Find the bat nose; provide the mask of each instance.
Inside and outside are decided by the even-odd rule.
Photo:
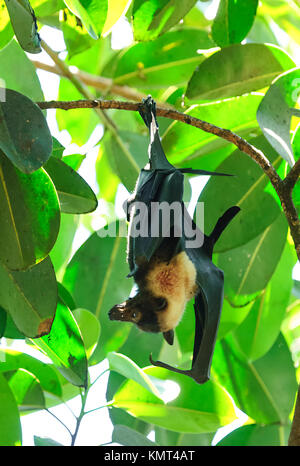
[[[126,302],[119,304],[117,304],[111,308],[108,314],[110,320],[126,320],[126,313],[127,309]]]
[[[120,304],[116,304],[118,305],[113,306],[110,310],[108,314],[110,320],[119,320],[122,310],[122,305]]]

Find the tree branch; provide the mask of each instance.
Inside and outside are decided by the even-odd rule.
[[[272,165],[262,152],[250,144],[244,139],[227,129],[224,129],[207,122],[170,108],[165,108],[158,105],[156,109],[157,116],[173,119],[198,128],[222,138],[235,145],[243,152],[250,156],[254,161],[260,165],[263,170],[270,179],[273,185],[276,185],[282,181]],[[60,101],[36,102],[41,109],[58,109],[67,110],[79,108],[84,108],[115,109],[131,111],[138,111],[141,104],[134,102],[128,102],[113,100],[108,100],[97,99],[93,100]]]
[[[282,180],[266,156],[258,149],[236,134],[227,129],[221,128],[212,124],[173,109],[157,106],[156,110],[157,116],[163,117],[182,122],[195,127],[212,134],[234,144],[240,150],[252,158],[261,168],[268,177],[278,195],[288,222],[298,258],[300,261],[300,224],[297,211],[292,200],[292,191],[299,177],[300,169],[300,161],[297,161],[290,171],[286,178]],[[61,101],[39,102],[36,104],[42,109],[58,109],[67,110],[79,108],[88,108],[105,110],[110,109],[114,109],[130,111],[138,111],[141,104],[134,102],[111,100],[95,99],[91,100]]]

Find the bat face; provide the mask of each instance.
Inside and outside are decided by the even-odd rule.
[[[160,259],[156,254],[148,263],[144,262],[135,278],[139,290],[135,297],[129,299],[124,302],[113,307],[109,313],[110,320],[118,320],[131,322],[136,324],[141,330],[149,332],[162,332],[167,342],[172,345],[173,339],[173,330],[179,323],[185,309],[187,302],[194,296],[197,291],[196,282],[196,270],[193,264],[184,251],[182,251],[167,262]]]

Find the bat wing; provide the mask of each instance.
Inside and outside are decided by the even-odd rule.
[[[188,370],[183,370],[171,366],[160,361],[153,361],[150,355],[150,360],[152,364],[175,372],[184,374],[193,378],[197,383],[201,384],[207,381],[210,377],[210,370],[222,307],[223,302],[224,276],[223,272],[212,263],[211,258],[214,244],[218,239],[225,228],[239,211],[239,207],[232,207],[226,211],[224,215],[220,217],[213,231],[210,236],[205,236],[203,246],[197,249],[187,248],[186,252],[195,265],[197,272],[197,283],[199,291],[195,298],[194,308],[195,314],[195,334],[192,367]]]

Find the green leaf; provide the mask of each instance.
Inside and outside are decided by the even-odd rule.
[[[287,224],[285,216],[282,212],[274,222],[267,227],[264,232],[246,244],[218,255],[217,260],[218,267],[225,272],[225,294],[231,303],[237,305],[249,302],[249,296],[259,292],[265,288],[274,272],[281,256],[286,241],[287,229]],[[244,299],[244,302],[239,302]]]
[[[4,334],[7,322],[7,315],[6,311],[2,308],[0,306],[0,337],[1,339]]]
[[[279,334],[281,326],[289,301],[293,283],[292,280],[292,269],[296,262],[296,257],[291,245],[287,243],[278,265],[272,277],[263,293],[255,302],[249,314],[239,327],[234,331],[234,335],[241,349],[248,359],[253,361],[261,357],[271,348]]]
[[[35,338],[45,334],[49,332],[51,327],[55,312],[57,301],[57,290],[56,279],[52,264],[48,257],[44,261],[26,271],[12,271],[8,269],[0,263],[0,282],[2,286],[0,288],[0,304],[11,316],[19,331],[28,337]]]
[[[203,60],[203,56],[199,54],[198,50],[212,47],[213,43],[209,38],[207,33],[201,30],[193,29],[186,29],[182,30],[169,32],[151,42],[135,44],[119,55],[117,62],[114,58],[111,63],[115,70],[113,75],[114,83],[126,85],[139,88],[164,88],[174,85],[178,86],[186,83],[196,66]]]
[[[21,368],[35,375],[44,391],[50,393],[53,397],[62,398],[62,388],[60,382],[56,373],[52,367],[29,355],[28,354],[9,349],[0,349],[0,358],[1,362],[0,367],[0,372],[16,371]]]
[[[8,381],[11,389],[14,395],[20,411],[39,410],[45,408],[45,400],[43,392],[40,383],[36,377],[25,369],[20,369],[15,371],[9,372],[4,372],[4,375]]]
[[[94,45],[94,40],[86,31],[81,22],[79,22],[77,17],[68,11],[69,10],[64,9],[64,14],[59,16],[60,24],[61,29],[63,33],[64,39],[68,53],[68,59],[75,55],[84,51]]]
[[[192,105],[185,113],[192,116],[212,123],[223,128],[226,121],[226,128],[239,135],[245,137],[255,128],[258,126],[256,119],[256,112],[262,96],[249,94],[238,98],[234,98],[208,104]],[[179,163],[185,160],[187,167],[193,159],[201,157],[207,154],[212,158],[221,149],[229,146],[229,143],[223,139],[194,127],[174,120],[168,127],[162,137],[163,146],[169,161],[173,164]],[[198,168],[202,168],[200,159]]]
[[[216,445],[221,446],[287,446],[290,429],[289,425],[284,426],[279,424],[269,425],[264,425],[253,424],[240,427],[229,434]]]
[[[16,270],[25,269],[44,259],[53,247],[59,231],[60,215],[57,193],[50,178],[44,170],[40,169],[31,174],[24,174],[12,165],[8,159],[0,152],[0,217],[2,227],[0,233],[0,259],[6,267]]]
[[[107,0],[93,0],[89,1],[85,0],[64,0],[64,2],[71,12],[79,18],[82,22],[84,26],[89,34],[93,39],[97,39],[100,37],[103,27],[105,23],[107,12]]]
[[[250,44],[235,44],[218,51],[210,56],[199,65],[195,71],[188,85],[186,93],[187,98],[201,100],[218,100],[240,95],[264,88],[270,84],[274,78],[283,72],[296,66],[294,62],[285,51],[273,45],[249,43]]]
[[[16,167],[25,173],[32,173],[43,165],[50,157],[52,150],[52,138],[46,121],[41,110],[30,99],[19,93],[9,89],[5,89],[5,100],[0,100],[0,148]]]
[[[206,234],[210,234],[218,218],[230,207],[234,205],[239,206],[241,210],[222,235],[214,248],[214,252],[223,252],[242,245],[248,242],[264,231],[270,224],[274,222],[280,213],[280,208],[272,195],[265,190],[269,180],[258,165],[247,155],[237,149],[216,168],[216,172],[227,173],[234,176],[228,177],[219,177],[211,176],[200,195],[199,202],[203,202],[205,211],[204,218]],[[267,155],[276,170],[282,161],[282,160],[261,134],[256,138],[250,140],[251,144]]]
[[[57,280],[61,280],[65,271],[65,268],[70,259],[72,251],[72,246],[73,242],[79,223],[79,216],[67,214],[61,214],[61,219],[59,233],[55,244],[50,253],[50,257],[54,267],[56,274]]]
[[[0,58],[1,78],[4,80],[6,89],[12,89],[25,95],[33,101],[40,101],[44,100],[44,97],[35,67],[26,54],[20,47],[16,41],[12,40],[4,49],[0,50]],[[23,73],[22,79],[19,79],[19,70],[21,69]]]
[[[125,15],[131,3],[131,0],[109,0],[108,9],[107,15],[104,27],[103,28],[102,34],[105,36],[110,32],[112,28],[118,21],[123,15]]]
[[[74,170],[77,171],[80,167],[83,161],[85,160],[86,156],[87,155],[77,154],[70,154],[72,155],[67,155],[63,157],[62,161]]]
[[[34,436],[34,445],[37,446],[63,446],[63,445],[56,441],[50,438],[44,438],[36,436]]]
[[[112,435],[112,442],[131,447],[134,446],[157,446],[157,443],[151,441],[145,436],[133,429],[124,425],[115,425]]]
[[[250,311],[253,304],[252,301],[244,306],[238,307],[232,307],[229,302],[226,298],[223,303],[222,310],[221,318],[218,330],[217,336],[218,340],[223,338],[230,332],[240,325],[246,319],[248,314]]]
[[[160,394],[155,385],[143,370],[138,367],[131,359],[124,355],[119,353],[112,352],[107,354],[107,358],[109,362],[110,370],[114,370],[122,375],[127,378],[133,380],[156,396],[160,398]]]
[[[80,330],[86,353],[87,358],[90,358],[99,340],[100,332],[100,324],[98,319],[90,311],[80,308],[72,310],[73,316],[74,316]]]
[[[240,350],[233,336],[226,336],[226,338],[216,343],[213,361],[212,370],[214,379],[223,385],[233,398],[236,405],[239,408],[257,423],[266,424],[278,422],[283,424],[288,423],[289,416],[293,407],[297,384],[294,365],[291,356],[290,352],[281,333],[269,352],[259,359],[253,362],[248,360]]]
[[[100,360],[106,356],[107,352],[117,350],[127,337],[128,333],[130,329],[130,325],[120,325],[108,319],[108,312],[116,303],[121,302],[128,297],[133,284],[131,280],[127,279],[128,269],[126,262],[126,238],[118,236],[119,230],[119,223],[113,223],[108,226],[108,230],[103,229],[99,231],[99,235],[95,233],[79,248],[68,265],[63,280],[63,284],[73,297],[78,307],[82,307],[93,312],[100,321],[101,329],[101,343],[91,358]]]
[[[107,157],[114,172],[129,191],[133,191],[141,168],[146,165],[148,160],[147,153],[147,140],[146,136],[131,132],[119,131],[117,136],[112,134],[107,134],[103,142],[105,150],[107,153]]]
[[[160,399],[138,384],[133,381],[127,381],[116,393],[113,400],[113,406],[127,410],[131,415],[148,422],[174,431],[195,433],[216,431],[221,425],[225,425],[233,421],[236,417],[231,399],[222,387],[213,381],[209,381],[202,385],[195,384],[194,381],[180,374],[171,373],[165,369],[150,367],[145,369],[146,374],[162,380],[170,380],[178,384],[181,388],[180,393],[175,400],[165,403]]]
[[[81,214],[90,212],[96,209],[98,202],[95,194],[83,178],[75,171],[61,160],[51,156],[48,161],[44,166],[44,168],[51,178],[55,186],[58,196],[62,213]]]
[[[245,2],[242,0],[225,0],[221,1],[214,21],[212,27],[212,36],[217,45],[221,47],[240,42],[246,37],[254,21],[258,4],[258,0],[252,0]]]
[[[114,202],[116,194],[120,181],[118,177],[114,172],[111,166],[111,163],[109,159],[109,155],[104,148],[104,145],[100,145],[99,152],[96,163],[96,172],[97,182],[99,187],[101,198],[108,202]]]
[[[299,94],[300,69],[294,69],[278,77],[272,84],[260,104],[257,113],[257,118],[259,125],[268,141],[281,156],[285,160],[292,166],[294,163],[294,158],[292,149],[290,129],[293,110],[296,105]]]
[[[48,355],[54,364],[65,378],[72,384],[76,386],[86,386],[87,382],[87,362],[85,350],[81,334],[75,319],[69,309],[59,301],[58,303],[55,318],[49,335],[33,340],[34,343]]]
[[[63,153],[65,149],[65,148],[56,138],[52,137],[52,157],[55,157],[59,159],[62,159]]]
[[[197,0],[185,0],[184,2],[177,0],[135,0],[133,7],[133,31],[135,40],[140,41],[145,41],[154,39],[168,30],[182,19],[191,9],[195,4]]]
[[[5,0],[6,5],[14,31],[19,43],[23,49],[27,52],[34,54],[39,53],[42,51],[40,44],[40,39],[39,35],[37,31],[37,27],[36,18],[33,10],[28,0],[23,0],[20,2],[17,0]]]
[[[14,36],[14,32],[12,27],[11,24],[9,15],[5,5],[5,1],[4,0],[0,0],[0,8],[1,12],[0,23],[0,49],[1,49],[7,45],[13,37]]]
[[[22,434],[20,420],[17,403],[7,382],[4,376],[0,373],[0,446],[16,446],[21,445],[22,438]]]

